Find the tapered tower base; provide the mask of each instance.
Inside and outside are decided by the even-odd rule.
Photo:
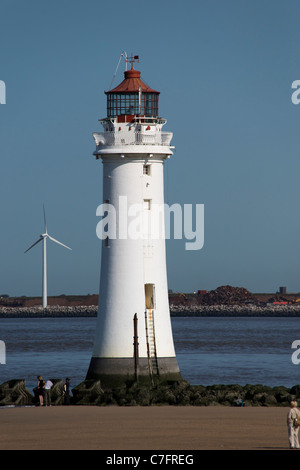
[[[150,370],[149,363],[147,358],[139,358],[139,362],[136,368],[134,358],[104,358],[92,357],[89,368],[87,373],[86,380],[101,380],[101,388],[111,388],[125,383],[129,381],[138,381],[141,383],[155,383],[169,381],[178,381],[182,380],[176,357],[162,358],[158,358],[157,362],[158,362],[156,370]]]

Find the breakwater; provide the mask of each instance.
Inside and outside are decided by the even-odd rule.
[[[172,383],[164,383],[151,386],[140,386],[136,383],[127,383],[118,388],[102,390],[100,381],[84,381],[71,390],[69,404],[73,405],[120,406],[151,406],[155,405],[190,406],[264,406],[270,407],[283,406],[288,407],[291,400],[300,400],[300,384],[289,388],[283,386],[269,387],[259,384],[254,385],[248,384],[244,386],[236,384],[227,385],[219,384],[210,386],[190,385],[188,381],[183,380]],[[0,385],[0,407],[13,406],[35,406],[40,402],[35,388],[33,396],[26,387],[25,380],[10,380]],[[51,405],[61,405],[65,404],[62,379],[51,379],[54,385],[51,390]]]
[[[300,316],[300,305],[248,305],[238,304],[228,305],[224,304],[218,305],[180,305],[170,304],[170,310],[171,316],[183,316],[189,317],[193,316],[200,317],[218,317],[222,316],[235,317],[296,317]],[[0,307],[0,318],[28,318],[51,317],[55,318],[60,317],[96,317],[98,309],[97,305],[85,306],[58,306],[50,306],[44,309],[42,306],[26,307]]]
[[[97,314],[98,306],[51,306],[44,308],[41,306],[34,306],[32,307],[0,307],[0,318],[36,318],[51,317],[55,318],[62,317],[95,317]]]
[[[180,305],[170,305],[171,316],[187,316],[210,317],[218,316],[239,317],[278,317],[287,316],[296,317],[300,316],[300,305],[254,305],[250,304],[246,305],[235,304],[231,305],[222,304],[220,305],[192,305],[188,306]]]

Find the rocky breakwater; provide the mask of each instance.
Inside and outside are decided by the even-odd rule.
[[[50,306],[44,309],[42,306],[24,307],[6,307],[4,306],[0,307],[0,318],[22,318],[57,317],[93,317],[97,315],[98,307],[93,305],[89,306],[62,306],[58,305],[56,306]]]
[[[300,400],[300,385],[296,385],[291,388],[279,386],[273,388],[259,384],[242,386],[237,384],[226,385],[220,384],[208,386],[196,385],[191,385],[186,381],[182,380],[174,383],[161,383],[155,386],[140,386],[136,383],[128,383],[118,388],[102,390],[100,381],[85,381],[73,388],[70,401],[70,405],[119,406],[211,406],[241,406],[288,407],[291,400]],[[38,398],[34,389],[34,396],[28,391],[24,380],[11,380],[0,385],[0,407],[15,406],[38,406]],[[62,381],[58,379],[51,379],[54,385],[51,395],[51,401],[54,406],[64,405],[63,396]]]
[[[7,381],[0,385],[0,407],[15,406],[35,406],[39,405],[39,399],[38,392],[37,388],[33,389],[33,396],[30,392],[26,387],[26,383],[24,379],[15,379]],[[51,391],[51,405],[62,405],[64,400],[63,389],[63,383],[61,379],[52,379],[51,380],[53,384]]]
[[[229,317],[267,317],[300,316],[300,305],[265,305],[243,304],[221,304],[215,305],[189,304],[187,305],[170,303],[170,313],[172,317],[180,316],[181,317],[220,317],[224,316]],[[37,307],[0,307],[0,318],[18,318],[71,317],[97,317],[98,306],[76,306],[74,307],[52,306],[47,308]]]
[[[251,304],[241,305],[238,304],[234,305],[223,304],[217,305],[178,305],[170,304],[171,316],[180,316],[215,317],[219,316],[234,317],[264,317],[268,316],[274,317],[293,316],[297,317],[300,316],[300,305],[255,305]]]

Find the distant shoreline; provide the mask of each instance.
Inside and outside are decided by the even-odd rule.
[[[170,304],[170,311],[171,317],[300,317],[300,305],[272,305],[268,306],[246,305],[194,305],[190,306],[178,305],[174,305]],[[83,317],[97,317],[98,305],[80,306],[58,306],[50,306],[44,309],[40,306],[26,307],[0,307],[0,318],[48,318]]]
[[[169,300],[171,317],[273,317],[300,317],[300,293],[276,293],[271,294],[265,293],[253,294],[243,287],[236,287],[225,285],[211,291],[201,291],[190,293],[169,292]],[[48,296],[48,308],[42,309],[42,297],[10,297],[6,295],[0,296],[0,318],[16,318],[75,317],[97,317],[99,295],[95,294],[71,295]]]

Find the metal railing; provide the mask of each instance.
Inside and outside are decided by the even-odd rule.
[[[157,145],[170,146],[171,141],[173,136],[173,132],[157,132],[153,133],[149,132],[142,132],[128,131],[126,134],[123,132],[106,131],[101,133],[94,133],[93,136],[95,140],[97,147],[100,147],[106,145],[116,146],[120,145]]]

